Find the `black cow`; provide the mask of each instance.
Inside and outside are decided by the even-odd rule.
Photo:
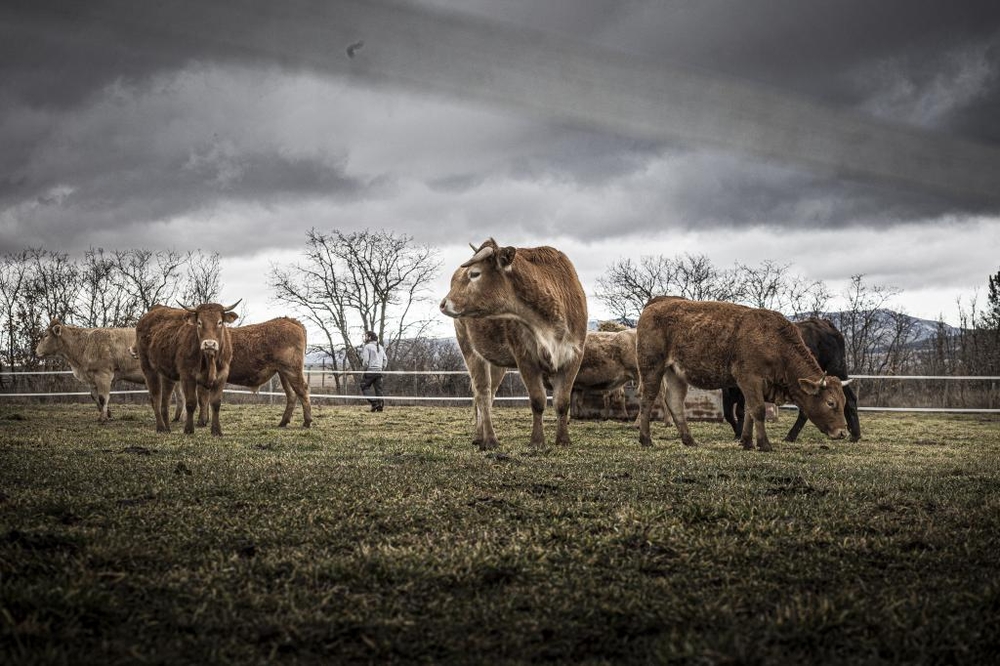
[[[843,336],[827,318],[811,317],[795,323],[806,345],[824,371],[843,380],[848,378],[846,363],[846,348]],[[729,387],[722,390],[724,418],[732,427],[737,438],[741,436],[744,417],[744,396],[738,387]],[[844,386],[845,404],[845,416],[850,434],[850,441],[858,441],[861,435],[856,396],[851,386]],[[794,442],[808,419],[800,409],[796,422],[785,438],[785,442]]]

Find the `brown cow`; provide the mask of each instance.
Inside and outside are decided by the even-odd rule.
[[[170,392],[176,383],[180,380],[185,398],[186,414],[184,433],[194,433],[194,412],[197,402],[196,387],[206,392],[212,409],[211,433],[216,436],[222,436],[219,415],[223,389],[227,381],[233,352],[228,324],[234,322],[238,315],[231,311],[238,305],[239,301],[228,307],[214,303],[203,304],[193,308],[154,307],[142,316],[136,326],[136,348],[156,419],[158,432],[169,432],[167,405]]]
[[[233,351],[227,383],[249,387],[255,391],[277,373],[286,397],[286,406],[278,427],[285,427],[290,422],[297,396],[303,407],[303,427],[308,428],[311,424],[311,406],[308,383],[304,374],[304,365],[306,346],[306,329],[299,321],[286,317],[280,317],[261,323],[229,328]],[[207,419],[207,393],[199,391],[199,416],[198,425],[205,426]]]
[[[844,414],[845,399],[840,378],[827,377],[805,345],[796,327],[778,312],[729,303],[709,301],[691,301],[678,297],[658,297],[646,304],[637,324],[637,354],[642,386],[640,421],[640,444],[650,446],[649,417],[652,405],[662,381],[667,392],[667,404],[686,446],[696,445],[686,423],[683,407],[688,385],[714,390],[737,384],[745,395],[748,418],[744,421],[741,442],[745,449],[753,448],[752,434],[755,426],[757,449],[764,451],[772,450],[765,429],[765,401],[793,400],[820,429],[833,439],[847,436],[847,425]]]
[[[604,394],[606,411],[612,400],[618,403],[628,419],[623,390],[618,397],[617,392],[629,381],[638,381],[638,373],[636,355],[636,329],[625,329],[620,331],[588,331],[582,361],[573,386],[574,395],[586,392],[600,392]]]
[[[120,380],[145,385],[145,379],[138,360],[128,352],[135,342],[136,334],[134,328],[85,328],[64,324],[53,318],[36,348],[36,355],[40,357],[61,357],[68,363],[75,377],[88,386],[99,411],[99,420],[103,422],[111,418],[109,404],[112,382]],[[179,393],[176,397],[178,414],[180,409]]]
[[[623,385],[630,381],[639,381],[639,376],[636,352],[636,329],[623,328],[619,330],[608,330],[588,331],[583,358],[573,388],[574,398],[581,400],[581,393],[591,391],[604,393],[604,410],[610,416],[612,412],[612,405],[620,410],[625,419],[629,417]],[[658,402],[663,410],[664,423],[670,423],[668,411],[660,398]],[[634,425],[638,426],[640,417],[637,413]]]
[[[587,325],[587,306],[585,294],[572,263],[562,252],[550,247],[527,248],[501,247],[491,238],[476,249],[473,257],[461,265],[453,274],[450,291],[440,304],[441,312],[455,319],[456,335],[472,380],[475,408],[476,432],[473,442],[483,450],[499,446],[491,421],[491,406],[494,395],[507,368],[517,367],[529,395],[533,419],[531,446],[544,446],[542,416],[546,402],[545,382],[552,386],[554,404],[557,414],[556,445],[569,445],[568,425],[571,390],[583,356]]]

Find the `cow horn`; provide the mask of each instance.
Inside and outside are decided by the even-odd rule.
[[[196,312],[196,309],[190,307],[184,304],[178,300],[177,302],[180,307],[189,312],[194,313]]]
[[[494,247],[491,245],[485,245],[477,251],[475,255],[469,260],[459,266],[462,267],[467,267],[472,265],[472,264],[480,262],[492,256],[494,252]]]
[[[235,309],[235,308],[242,300],[242,298],[241,298],[230,306],[225,308],[224,307],[224,312],[229,312]]]
[[[822,377],[821,376],[820,382],[819,384],[820,388],[827,388],[826,374],[825,371]]]

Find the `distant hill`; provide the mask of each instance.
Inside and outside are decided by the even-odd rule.
[[[895,312],[887,309],[876,310],[876,321],[879,328],[892,329],[896,318],[903,317],[911,325],[908,346],[920,346],[927,341],[933,339],[937,334],[939,322],[933,320],[929,320]],[[842,311],[825,313],[822,315],[833,322],[842,332],[847,328],[846,324],[842,324],[843,319],[848,318],[852,313]],[[944,323],[945,330],[949,336],[957,335],[961,329]]]

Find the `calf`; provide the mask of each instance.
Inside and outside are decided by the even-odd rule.
[[[650,446],[649,415],[662,381],[667,391],[666,402],[685,445],[696,445],[687,425],[683,407],[688,385],[711,390],[737,385],[744,394],[750,418],[745,420],[741,436],[743,448],[752,449],[755,429],[757,449],[771,451],[765,428],[765,401],[775,402],[788,398],[795,402],[822,431],[832,438],[843,438],[848,433],[844,413],[845,399],[840,378],[826,376],[806,347],[797,329],[781,313],[724,302],[695,301],[670,296],[651,299],[641,314],[637,327],[637,355],[642,387],[640,419],[640,444]]]
[[[219,417],[223,389],[227,381],[233,352],[228,324],[234,322],[238,315],[232,311],[238,302],[228,307],[213,303],[179,309],[162,306],[152,308],[139,319],[136,328],[136,349],[149,392],[158,432],[168,432],[167,407],[170,393],[176,383],[180,380],[185,398],[186,414],[184,433],[194,433],[194,412],[197,401],[196,389],[205,391],[212,410],[211,433],[216,436],[222,435]]]
[[[491,421],[492,400],[506,369],[516,367],[529,394],[533,423],[530,443],[534,448],[544,445],[542,418],[547,399],[544,384],[551,384],[557,417],[556,445],[568,445],[570,441],[568,430],[570,395],[583,356],[587,325],[586,297],[572,263],[562,252],[550,247],[527,248],[501,247],[492,239],[488,239],[453,273],[449,294],[441,301],[440,312],[455,319],[456,336],[472,380],[476,426],[473,442],[483,450],[499,446]]]
[[[114,381],[122,380],[139,384],[146,384],[138,359],[129,353],[137,335],[134,328],[85,328],[64,324],[53,318],[35,350],[36,355],[42,358],[51,357],[61,357],[68,363],[75,377],[88,386],[99,411],[99,421],[104,422],[111,418],[109,404],[111,387]],[[180,411],[180,399],[177,395],[177,411]]]
[[[233,351],[227,383],[249,387],[255,391],[277,374],[286,397],[286,406],[278,427],[285,427],[290,422],[297,396],[303,407],[303,427],[308,428],[311,424],[311,406],[308,383],[304,374],[304,365],[306,346],[306,329],[299,321],[286,317],[280,317],[261,323],[229,328]],[[207,424],[207,393],[199,391],[199,416],[198,425],[203,426]]]
[[[846,360],[846,346],[843,336],[830,320],[817,317],[811,317],[795,323],[806,345],[824,371],[843,380],[848,380]],[[738,438],[742,431],[745,406],[745,400],[739,388],[734,386],[722,389],[724,417],[732,427]],[[844,384],[845,407],[844,412],[850,434],[850,441],[859,441],[861,434],[856,395],[852,386]],[[794,442],[808,419],[800,409],[796,421],[785,438],[785,442]]]

